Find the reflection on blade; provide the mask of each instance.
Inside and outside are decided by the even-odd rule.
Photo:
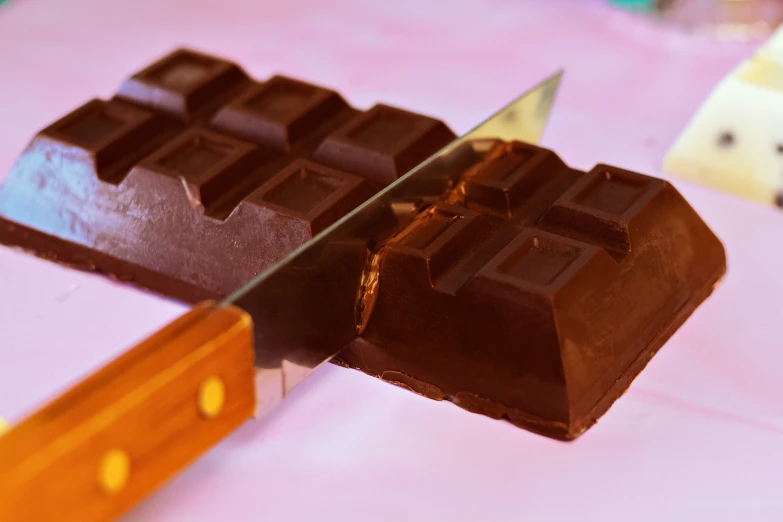
[[[254,321],[259,415],[275,407],[289,391],[321,364],[329,360],[356,337],[372,311],[372,298],[377,250],[389,238],[401,231],[417,214],[436,201],[445,197],[455,187],[463,173],[482,160],[491,140],[538,142],[546,125],[562,73],[557,73],[509,104],[483,123],[450,144],[248,284],[225,300],[224,304],[237,305],[249,312]]]
[[[456,140],[454,144],[468,140],[491,138],[507,141],[515,140],[524,142],[537,144],[542,137],[560,81],[563,72],[558,72],[528,92],[519,97],[462,137]]]

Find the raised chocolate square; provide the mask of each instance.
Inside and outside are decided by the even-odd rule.
[[[443,204],[439,204],[420,216],[400,234],[391,241],[388,246],[387,262],[394,263],[403,261],[391,261],[399,256],[406,257],[426,275],[430,285],[435,286],[439,277],[456,263],[477,244],[488,227],[487,221],[475,212],[462,208]]]
[[[290,174],[265,194],[264,199],[269,202],[288,209],[300,214],[306,214],[317,208],[317,206],[325,201],[343,185],[345,184],[345,180],[338,177],[326,175],[318,171],[320,166],[310,167],[298,165],[294,165],[292,169],[284,174]],[[354,182],[357,186],[362,180],[354,176]]]
[[[103,142],[115,135],[123,127],[125,122],[121,119],[111,115],[104,107],[104,103],[97,100],[93,100],[84,107],[84,112],[80,114],[74,119],[65,123],[58,129],[63,135],[67,136],[75,142],[90,147]]]
[[[280,172],[247,198],[248,202],[269,208],[278,213],[307,223],[312,234],[317,233],[344,215],[372,194],[373,190],[365,180],[358,176],[339,171],[307,160],[296,160]]]
[[[349,172],[365,172],[374,181],[383,185],[389,184],[406,172],[426,159],[441,144],[445,145],[455,137],[443,123],[428,117],[382,105],[376,105],[371,110],[354,118],[329,136],[316,151],[315,158],[319,161]]]
[[[346,133],[347,138],[363,146],[380,152],[399,153],[400,149],[407,145],[407,141],[411,135],[421,133],[423,127],[427,123],[423,120],[401,111],[382,106],[376,106],[367,115],[364,120]]]
[[[648,206],[649,201],[657,196],[664,187],[665,182],[606,165],[598,165],[584,176],[560,197],[543,217],[543,222],[548,226],[558,230],[562,233],[612,250],[614,255],[619,256],[625,255],[631,247],[630,229],[633,221],[640,218],[639,214]]]
[[[154,67],[145,74],[146,78],[157,85],[171,89],[178,92],[187,93],[204,84],[215,74],[215,70],[221,62],[189,52],[178,52],[168,60]]]
[[[612,173],[612,169],[605,169],[603,173],[595,176],[586,188],[575,197],[574,201],[585,207],[602,211],[608,214],[621,215],[627,211],[638,199],[644,193],[649,180],[634,176],[629,176],[619,172]]]
[[[542,190],[565,166],[553,152],[532,145],[516,143],[505,148],[497,148],[486,162],[477,166],[464,176],[463,190],[467,202],[480,205],[506,216],[512,216],[519,206],[525,203],[538,191]]]
[[[234,187],[241,185],[262,162],[262,156],[258,148],[252,144],[238,140],[200,128],[195,128],[187,131],[158,151],[141,162],[138,168],[148,170],[182,179],[193,202],[208,208]]]
[[[348,106],[338,94],[330,90],[296,80],[280,76],[275,76],[265,83],[253,87],[224,107],[216,114],[211,123],[214,127],[263,144],[276,150],[289,151],[299,141],[340,113],[348,110]]]
[[[56,139],[71,150],[68,155],[69,161],[77,161],[90,165],[94,174],[106,181],[116,181],[116,177],[119,173],[113,167],[122,167],[115,164],[125,156],[128,149],[139,151],[145,149],[145,144],[154,140],[166,129],[166,124],[148,110],[113,101],[92,100],[41,132],[40,139]]]
[[[497,257],[501,258],[494,269],[497,274],[538,286],[550,286],[564,274],[580,257],[582,249],[578,246],[546,233],[535,233],[528,235],[522,235],[518,241],[509,246],[510,255],[503,260],[504,251]]]
[[[227,158],[238,147],[231,143],[223,142],[220,138],[216,140],[214,135],[210,136],[202,132],[191,132],[173,144],[177,148],[171,153],[166,155],[159,160],[158,164],[170,170],[182,174],[195,181],[210,175],[210,169],[214,166]]]
[[[173,114],[187,120],[195,118],[199,113],[227,99],[248,84],[249,80],[243,71],[233,63],[192,51],[180,49],[139,72],[123,83],[118,92],[118,96],[158,110]]]

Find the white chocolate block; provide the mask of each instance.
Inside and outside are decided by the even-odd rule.
[[[783,57],[783,25],[775,31],[775,32],[764,45],[760,48],[772,54],[776,54]]]
[[[761,203],[783,207],[783,31],[779,31],[771,40],[750,59],[744,62],[721,81],[705,101],[664,158],[663,171],[678,178],[699,183]]]

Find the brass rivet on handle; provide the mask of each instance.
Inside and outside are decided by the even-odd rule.
[[[212,418],[219,414],[223,407],[225,400],[225,385],[221,379],[213,376],[208,378],[201,382],[198,389],[198,408],[201,415],[208,419]]]
[[[99,483],[102,489],[107,493],[116,493],[123,489],[127,482],[130,475],[130,460],[128,454],[122,450],[118,449],[111,449],[105,453],[100,463],[99,476]]]

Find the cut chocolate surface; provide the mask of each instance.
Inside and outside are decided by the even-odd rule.
[[[252,81],[236,64],[184,49],[170,54],[129,78],[110,101],[93,100],[38,133],[0,188],[0,242],[23,247],[60,262],[103,271],[170,296],[190,301],[220,297],[236,289],[454,139],[454,135],[443,123],[428,117],[381,105],[364,112],[350,107],[336,91],[278,75],[262,83]]]
[[[310,348],[353,339],[338,361],[422,394],[556,438],[573,439],[590,427],[624,391],[664,342],[711,292],[727,268],[723,246],[684,199],[665,181],[601,164],[585,173],[567,167],[554,152],[531,145],[482,139],[467,142],[432,163],[450,175],[417,179],[422,198],[413,186],[400,201],[372,202],[361,221],[288,272],[267,287],[263,304],[235,300],[252,313],[252,306],[270,306],[269,324],[256,325],[257,367],[280,368],[281,360],[313,367],[326,358]],[[30,250],[48,259],[108,274],[189,302],[227,296],[443,147],[455,137],[440,121],[381,104],[360,112],[328,89],[278,75],[258,84],[232,63],[182,49],[135,74],[110,101],[93,100],[37,134],[0,188],[0,242]],[[276,307],[301,310],[300,318],[290,319],[275,313]],[[306,346],[290,345],[292,328]],[[304,290],[330,297],[309,299]]]

